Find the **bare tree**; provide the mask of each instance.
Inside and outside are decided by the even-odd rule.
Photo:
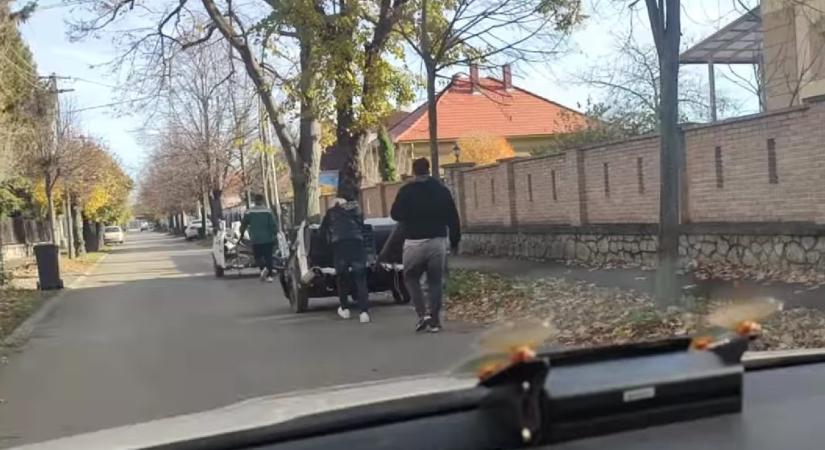
[[[605,59],[576,76],[579,82],[603,91],[605,95],[601,100],[601,104],[608,106],[600,118],[615,119],[626,124],[635,124],[636,134],[654,133],[658,128],[661,91],[658,58],[655,46],[639,44],[631,35],[623,36],[617,35],[614,57]],[[699,76],[681,73],[679,77],[679,87],[678,108],[679,120],[685,122],[711,120],[707,85]],[[728,116],[740,111],[738,103],[733,99],[722,94],[717,94],[716,104],[721,116]]]
[[[31,150],[20,155],[23,168],[33,180],[42,180],[46,196],[48,217],[52,242],[56,242],[57,235],[54,190],[63,174],[72,172],[81,161],[71,156],[78,142],[74,139],[78,133],[77,115],[75,111],[74,102],[70,97],[59,101],[56,81],[52,77],[47,84],[37,91],[28,109],[31,120],[35,125],[31,128],[29,139]]]
[[[94,0],[85,4],[86,16],[74,24],[73,37],[84,38],[107,30],[118,31],[117,42],[123,51],[111,64],[118,70],[128,70],[130,87],[144,98],[158,99],[172,76],[177,58],[181,53],[213,41],[213,37],[222,36],[228,41],[253,84],[266,112],[266,116],[276,133],[291,170],[296,215],[299,220],[318,212],[317,188],[320,151],[320,129],[316,96],[320,75],[318,54],[319,34],[310,15],[315,11],[289,2],[268,2],[267,7],[272,9],[271,15],[254,5],[233,5],[232,1],[196,0],[169,1],[150,6],[127,0]],[[268,18],[293,16],[292,26],[267,26]],[[267,54],[280,56],[285,63],[282,71],[264,61]],[[274,89],[282,85],[288,93],[286,101],[277,101]],[[298,122],[298,132],[294,134],[288,123],[296,114]],[[127,25],[133,19],[154,25],[137,27]]]
[[[438,177],[440,166],[438,148],[436,91],[436,80],[442,70],[451,66],[497,59],[509,61],[544,61],[556,53],[561,39],[583,18],[580,0],[565,0],[549,2],[538,0],[458,0],[450,3],[440,0],[418,0],[410,4],[409,24],[401,28],[401,32],[408,44],[421,59],[426,73],[429,137],[432,172]]]
[[[682,136],[679,124],[679,53],[681,34],[681,0],[645,0],[649,23],[658,56],[660,93],[657,112],[659,120],[660,148],[660,196],[658,238],[658,266],[656,280],[656,295],[658,303],[665,304],[679,301],[679,292],[676,276],[678,256],[680,212],[680,163],[682,147]]]
[[[190,157],[189,164],[195,165],[200,175],[203,196],[210,204],[212,226],[217,227],[222,214],[222,195],[229,175],[234,175],[236,159],[237,118],[233,117],[232,99],[239,94],[231,91],[243,86],[231,82],[234,73],[226,58],[225,48],[214,43],[193,49],[179,56],[178,69],[172,76],[169,83],[169,99],[165,113],[167,126],[178,131],[186,143],[185,150]]]

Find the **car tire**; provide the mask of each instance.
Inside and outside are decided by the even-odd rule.
[[[302,286],[300,282],[300,276],[297,267],[297,263],[293,263],[289,269],[288,279],[288,283],[290,290],[288,297],[291,309],[295,313],[302,313],[307,310],[309,297],[306,287]]]

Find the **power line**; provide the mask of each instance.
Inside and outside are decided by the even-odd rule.
[[[74,81],[77,81],[91,84],[109,88],[116,89],[119,87],[117,86],[93,80],[72,76],[68,77],[68,78]]]
[[[70,112],[79,112],[91,110],[111,107],[135,102],[150,99],[154,97],[149,96],[135,99],[127,100],[105,104],[97,105],[71,110]]]
[[[93,3],[94,0],[75,0],[73,1],[68,1],[60,2],[53,4],[49,5],[39,6],[35,9],[35,12],[40,11],[54,9],[69,7],[76,6],[84,4]]]

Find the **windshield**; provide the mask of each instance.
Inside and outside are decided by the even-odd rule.
[[[124,0],[0,1],[0,335],[0,448],[216,408],[252,398],[404,376],[437,375],[475,378],[483,368],[461,364],[478,353],[586,347],[688,336],[714,343],[738,333],[762,333],[749,345],[752,351],[825,347],[825,166],[823,162],[825,99],[825,36],[821,11],[803,15],[796,0],[789,21],[766,16],[759,0],[681,2],[679,30],[649,23],[673,14],[647,14],[657,2],[568,0],[434,0],[428,4],[430,24],[422,30],[421,2],[376,0],[300,3],[161,0],[146,3]],[[539,339],[513,326],[498,336],[510,346],[479,344],[485,332],[528,318],[549,323]],[[38,260],[42,244],[58,246],[58,271]]]

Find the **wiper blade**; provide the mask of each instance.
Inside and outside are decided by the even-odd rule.
[[[742,358],[742,362],[745,370],[750,371],[763,370],[805,364],[818,363],[825,362],[825,348],[816,348],[814,349],[801,349],[787,350],[765,351],[750,351],[745,353]]]

